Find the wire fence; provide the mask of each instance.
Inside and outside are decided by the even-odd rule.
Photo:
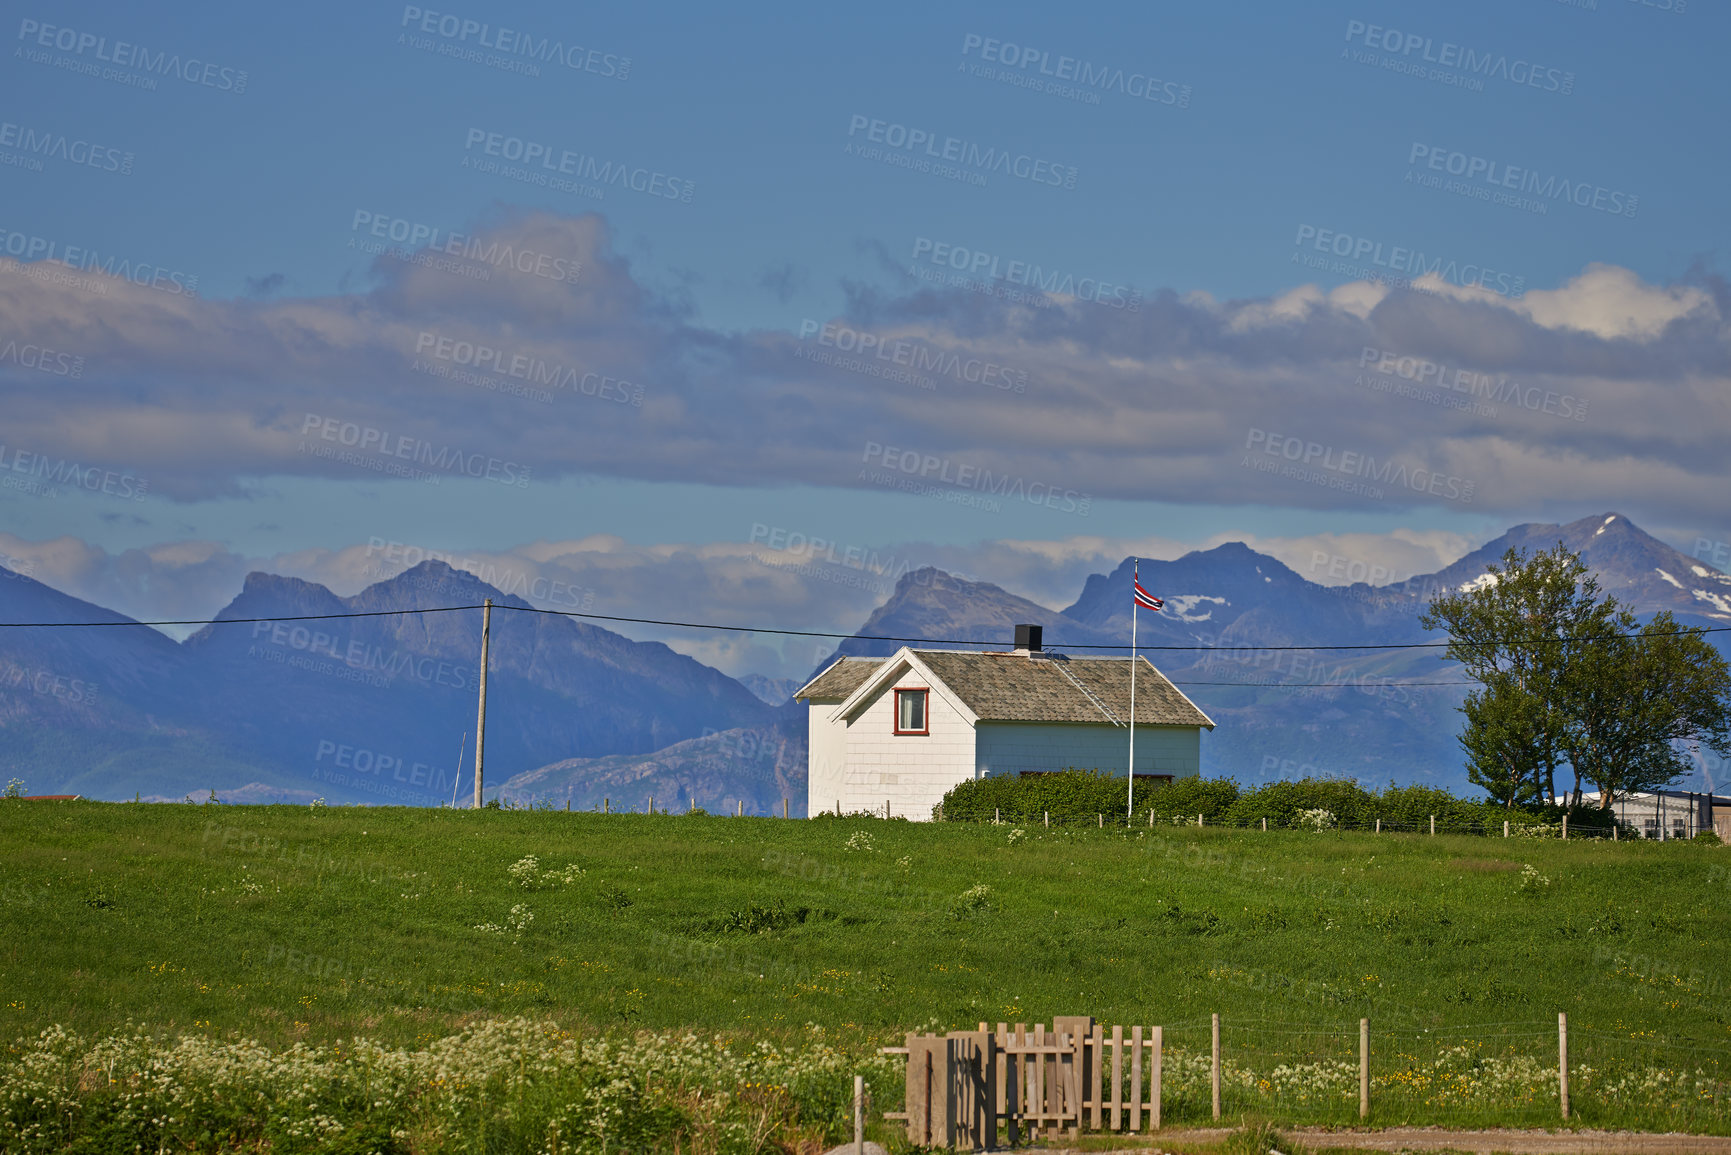
[[[1368,1121],[1376,1125],[1476,1127],[1557,1125],[1564,1119],[1561,1033],[1555,1020],[1527,1020],[1435,1029],[1373,1020],[1369,1024]],[[1731,1133],[1731,1050],[1624,1032],[1576,1027],[1567,1033],[1567,1119],[1585,1126]],[[1229,1020],[1221,1025],[1223,1115],[1263,1113],[1294,1123],[1343,1126],[1360,1123],[1360,1023],[1346,1022],[1331,1030],[1307,1024]],[[1175,1119],[1211,1119],[1211,1026],[1204,1022],[1168,1027],[1168,1114]]]
[[[1323,1023],[1262,1019],[1219,1020],[1210,1015],[1135,1031],[1139,1048],[1148,1037],[1159,1051],[1134,1064],[1123,1053],[1131,1027],[1107,1027],[1090,1042],[1092,1023],[1067,1036],[1078,1020],[1055,1021],[1059,1034],[1035,1024],[1035,1035],[1073,1050],[1078,1076],[1071,1085],[1079,1099],[1054,1114],[1058,1131],[1119,1128],[1110,1111],[1090,1122],[1092,1065],[1100,1064],[1100,1103],[1160,1103],[1130,1129],[1199,1123],[1254,1117],[1300,1126],[1554,1127],[1565,1124],[1610,1129],[1731,1135],[1731,1048],[1597,1025],[1569,1028],[1562,1017],[1427,1028],[1394,1011],[1384,1018]],[[1048,1069],[1060,1083],[1065,1069],[1061,1057]],[[999,1041],[1026,1037],[1020,1029],[1003,1034]]]
[[[996,817],[969,824],[1032,827],[1070,830],[1097,829],[1131,830],[1178,826],[1260,831],[1346,832],[1493,837],[1620,840],[1650,838],[1682,839],[1700,832],[1699,824],[1660,831],[1646,830],[1627,822],[1535,821],[1525,816],[1503,820],[1479,820],[1439,814],[1420,818],[1364,818],[1341,816],[1325,811],[1305,811],[1296,815],[1237,818],[1201,813],[1165,814],[1149,810],[1132,817],[1124,813],[999,812]],[[857,811],[847,817],[884,818],[883,812]]]

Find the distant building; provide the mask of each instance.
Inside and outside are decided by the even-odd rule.
[[[1731,798],[1707,793],[1667,790],[1613,796],[1612,810],[1619,824],[1632,829],[1643,837],[1661,840],[1686,839],[1702,831],[1712,831],[1725,841],[1731,844]],[[1597,807],[1602,797],[1601,791],[1582,794],[1583,804]],[[1558,796],[1557,804],[1566,804],[1568,797]]]
[[[888,658],[842,657],[792,695],[810,706],[808,813],[869,811],[922,820],[951,788],[963,781],[997,775],[1048,773],[1075,767],[1123,776],[1128,764],[1131,664],[1128,658],[1076,658],[1044,650],[1039,626],[1016,626],[1016,648],[1008,652],[903,649]],[[1136,778],[1167,781],[1200,773],[1200,733],[1215,724],[1145,658],[1139,657],[1136,678]]]

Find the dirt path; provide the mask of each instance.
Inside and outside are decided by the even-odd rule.
[[[1601,1131],[1457,1130],[1429,1128],[1394,1128],[1363,1132],[1292,1129],[1282,1131],[1311,1151],[1356,1150],[1388,1152],[1464,1152],[1476,1155],[1646,1155],[1731,1155],[1731,1137]],[[1232,1132],[1226,1128],[1175,1129],[1163,1135],[1177,1149],[1222,1142]],[[1169,1147],[1114,1149],[1110,1155],[1165,1155]],[[1084,1155],[1078,1152],[1066,1152],[1062,1155]]]
[[[1332,1132],[1301,1130],[1286,1132],[1307,1147],[1399,1152],[1459,1151],[1472,1153],[1522,1155],[1731,1155],[1731,1138],[1668,1133],[1662,1134],[1602,1131],[1571,1131],[1555,1132],[1515,1130],[1456,1131],[1425,1128],[1394,1128],[1375,1132]]]

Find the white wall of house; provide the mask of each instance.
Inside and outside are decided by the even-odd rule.
[[[833,809],[845,793],[847,727],[845,723],[830,720],[841,700],[811,700],[808,706],[808,816]]]
[[[1052,771],[1071,768],[1123,775],[1128,761],[1128,730],[1122,727],[1069,724],[982,722],[977,727],[974,765],[978,776],[1012,775],[1025,771]],[[1169,774],[1176,778],[1200,774],[1200,728],[1192,726],[1143,726],[1136,728],[1136,774]]]
[[[926,679],[906,668],[896,679],[889,681],[855,713],[846,730],[846,771],[841,798],[844,811],[867,810],[882,813],[887,801],[892,816],[929,821],[933,808],[951,787],[974,776],[975,736],[970,722],[935,688],[928,695],[928,735],[895,735],[895,688],[929,687]],[[833,798],[822,804],[833,809]]]

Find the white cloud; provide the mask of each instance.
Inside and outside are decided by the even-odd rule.
[[[287,473],[408,486],[377,470],[402,460],[379,449],[385,442],[450,480],[476,462],[526,467],[533,479],[583,475],[704,483],[858,486],[867,445],[892,445],[1015,485],[1014,501],[1051,487],[1097,498],[1364,509],[1437,503],[1429,493],[1384,485],[1383,496],[1242,468],[1247,434],[1254,429],[1477,482],[1474,507],[1524,513],[1559,493],[1585,504],[1664,508],[1677,520],[1708,515],[1728,482],[1725,324],[1702,289],[1648,284],[1627,270],[1594,264],[1562,286],[1510,301],[1479,290],[1394,291],[1377,285],[1299,286],[1266,299],[1220,302],[1203,293],[1153,293],[1136,313],[1077,302],[1032,310],[957,291],[894,296],[854,287],[843,323],[878,342],[866,353],[788,331],[724,333],[702,327],[639,284],[599,218],[530,213],[501,219],[481,232],[487,239],[563,254],[583,267],[575,283],[503,272],[484,282],[414,265],[381,262],[367,292],[296,299],[220,301],[176,297],[116,280],[105,297],[0,272],[0,326],[86,359],[78,390],[15,390],[9,397],[7,445],[82,464],[122,465],[150,478],[152,493],[182,499],[238,492],[249,479]],[[1356,385],[1363,348],[1385,349],[1590,402],[1590,419],[1576,423],[1505,402],[1494,417]],[[477,386],[454,350],[484,347],[500,352]],[[560,379],[551,405],[511,394],[538,374]]]
[[[1656,286],[1645,283],[1631,270],[1595,263],[1556,290],[1530,290],[1518,303],[1519,311],[1547,328],[1572,328],[1607,338],[1653,339],[1671,322],[1697,314],[1710,314],[1717,320],[1717,312],[1712,296],[1695,286]]]

